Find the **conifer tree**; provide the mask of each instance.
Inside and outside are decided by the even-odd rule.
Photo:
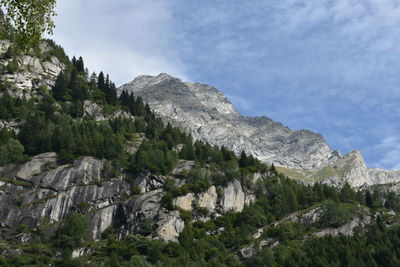
[[[83,59],[82,57],[78,57],[80,58],[77,60],[75,65],[78,71],[78,72],[83,73],[85,72],[85,69]]]
[[[66,96],[68,88],[69,81],[67,77],[66,73],[60,73],[57,78],[54,86],[52,90],[53,94],[53,97],[58,101],[64,101],[66,98]]]

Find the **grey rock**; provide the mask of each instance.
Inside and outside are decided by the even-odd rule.
[[[8,49],[11,44],[12,43],[7,40],[0,40],[0,55],[4,54],[6,53]]]
[[[323,139],[321,135],[313,133],[307,130],[293,131],[279,123],[265,117],[245,117],[240,115],[225,96],[216,89],[207,85],[196,83],[185,83],[166,74],[161,74],[155,77],[151,76],[139,76],[133,81],[118,88],[119,92],[126,90],[142,97],[155,111],[158,115],[173,123],[178,124],[192,133],[195,138],[208,142],[214,145],[224,145],[239,154],[244,149],[265,162],[293,168],[315,168],[323,165],[334,158],[338,158],[338,153],[331,150]]]
[[[162,189],[164,185],[165,181],[165,177],[160,175],[154,175],[147,173],[143,173],[136,177],[136,178],[134,182],[134,185],[139,187],[141,193],[145,193],[158,189]]]
[[[179,235],[183,230],[185,226],[185,225],[184,221],[180,218],[180,215],[178,211],[174,211],[164,214],[161,215],[156,224],[158,227],[156,231],[158,235],[163,241],[167,242],[172,241],[177,243]]]
[[[89,100],[85,100],[83,106],[83,111],[84,111],[83,115],[88,117],[92,117],[94,120],[99,121],[105,120],[105,115],[104,117],[103,111],[101,107],[95,103]]]
[[[275,227],[283,223],[289,222],[290,223],[298,222],[303,224],[305,225],[309,225],[317,223],[320,219],[323,213],[323,208],[321,207],[316,207],[304,212],[306,211],[301,211],[295,212],[289,215],[278,221],[274,222],[271,226]]]
[[[252,246],[244,248],[239,250],[238,255],[240,259],[245,259],[250,257],[254,255],[256,251],[256,248],[255,250],[254,245],[252,245]]]
[[[117,207],[116,205],[112,205],[112,206],[107,207],[98,211],[94,214],[91,214],[89,218],[90,226],[90,231],[91,237],[92,239],[96,239],[100,238],[101,234],[102,233],[113,224],[114,218],[116,211]]]
[[[18,165],[17,166],[11,165],[5,168],[0,174],[7,177],[14,178],[14,177],[27,180],[32,177],[41,173],[45,170],[47,166],[52,166],[56,163],[57,159],[57,155],[53,151],[48,153],[41,154],[34,157],[29,161],[24,164]]]
[[[16,166],[7,166],[1,174],[11,179],[18,179],[31,182],[32,186],[17,186],[10,183],[4,182],[0,190],[0,220],[3,226],[14,229],[19,225],[23,224],[29,227],[35,227],[43,220],[50,222],[63,220],[82,203],[89,206],[94,213],[90,220],[93,239],[95,238],[111,224],[116,202],[120,201],[123,196],[130,193],[130,185],[122,178],[115,178],[99,183],[93,182],[100,180],[103,162],[89,157],[79,159],[71,166],[60,166],[54,169],[48,170],[49,163],[55,165],[56,155],[52,153],[46,153],[37,156],[27,163]]]
[[[361,217],[357,217],[353,219],[349,222],[342,226],[337,228],[332,228],[324,229],[314,234],[314,235],[319,237],[327,235],[336,236],[340,235],[339,234],[347,236],[353,236],[355,227],[361,227],[364,229],[366,226],[370,224],[371,220],[371,216],[369,215],[365,215]]]
[[[198,195],[198,203],[199,207],[206,208],[207,208],[209,212],[213,213],[216,209],[218,201],[218,195],[215,186],[211,186],[207,191]]]
[[[147,139],[143,133],[137,133],[136,135],[135,133],[135,138],[133,141],[129,141],[125,147],[125,151],[130,154],[133,155],[139,150],[140,146],[144,140],[148,140]]]
[[[400,170],[385,170],[374,168],[370,169],[368,169],[368,173],[370,177],[370,182],[366,184],[369,184],[367,185],[380,184],[386,184],[399,183],[400,181]]]
[[[179,160],[176,165],[174,169],[173,169],[171,173],[174,175],[177,175],[185,173],[191,170],[195,165],[195,161],[185,160]]]
[[[88,100],[85,100],[83,106],[83,116],[85,117],[89,117],[95,120],[96,121],[101,121],[118,118],[120,117],[135,120],[134,116],[131,115],[125,111],[121,110],[117,110],[111,114],[110,115],[106,115],[102,108],[96,103],[92,101]]]
[[[194,199],[195,201],[195,196],[193,193],[189,193],[184,196],[182,196],[178,197],[173,200],[173,204],[181,209],[188,211],[192,211],[193,207],[192,206]],[[215,209],[215,205],[213,208]]]
[[[9,131],[13,131],[17,134],[19,133],[19,129],[18,127],[20,124],[21,123],[15,120],[0,120],[0,129],[4,128],[4,127],[8,129]]]
[[[27,54],[16,57],[19,65],[18,70],[14,73],[0,73],[0,81],[9,83],[13,85],[12,89],[7,92],[12,96],[27,99],[33,98],[31,97],[37,94],[37,89],[41,86],[46,86],[50,88],[54,85],[57,77],[65,68],[64,64],[59,61],[56,57],[52,56],[46,61],[36,57]],[[5,67],[13,60],[9,59],[0,59],[0,69]],[[0,44],[0,50],[3,51],[6,46]],[[46,45],[40,45],[43,47]]]
[[[329,168],[334,171],[332,176],[324,177],[321,182],[340,187],[346,182],[353,187],[359,187],[365,184],[370,185],[374,184],[371,178],[363,157],[360,150],[354,150],[347,155],[341,159],[325,167],[325,169]]]
[[[233,182],[228,183],[228,184],[223,190],[223,197],[221,205],[224,213],[232,211],[236,212],[240,212],[243,210],[244,206],[250,204],[255,201],[255,197],[251,194],[245,193],[242,188],[241,184],[238,180],[234,180]]]
[[[101,172],[103,168],[103,162],[90,157],[85,157],[75,161],[73,166],[65,165],[59,167],[55,169],[42,174],[42,175],[33,176],[25,179],[31,182],[38,186],[51,189],[57,191],[65,190],[69,188],[74,185],[86,185],[92,183],[101,182]]]
[[[72,252],[71,258],[78,258],[86,254],[90,253],[90,249],[86,248],[76,248],[78,249],[74,249]]]
[[[158,189],[146,193],[142,195],[137,199],[134,201],[133,208],[133,212],[131,216],[130,214],[130,217],[132,221],[136,221],[136,217],[141,218],[149,219],[151,220],[155,218],[160,212],[162,209],[161,204],[161,200],[164,194],[162,189]]]

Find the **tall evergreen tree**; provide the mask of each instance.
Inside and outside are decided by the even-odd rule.
[[[62,101],[66,100],[67,93],[68,89],[69,82],[68,75],[64,72],[63,72],[59,74],[56,80],[54,87],[52,88],[53,96],[57,101]]]
[[[79,58],[76,62],[75,66],[78,71],[78,72],[83,73],[85,72],[84,64],[83,59],[84,58],[80,57]]]
[[[105,77],[103,72],[100,72],[97,79],[97,88],[103,91],[104,91],[105,87]]]

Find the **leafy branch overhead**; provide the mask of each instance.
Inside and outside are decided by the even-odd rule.
[[[0,0],[0,39],[9,38],[13,39],[15,43],[21,47],[26,48],[36,43],[38,43],[43,33],[53,34],[52,33],[55,26],[52,19],[56,14],[54,10],[56,5],[56,0]]]

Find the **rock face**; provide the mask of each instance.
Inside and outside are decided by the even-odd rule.
[[[139,76],[131,82],[118,88],[119,93],[126,90],[142,97],[144,101],[148,103],[157,115],[188,130],[195,138],[216,145],[224,146],[234,151],[238,154],[243,150],[267,163],[283,167],[282,171],[290,177],[294,177],[308,183],[319,181],[341,187],[346,181],[355,188],[366,185],[393,183],[400,182],[400,171],[388,171],[376,169],[368,169],[359,150],[354,151],[345,156],[329,147],[321,135],[307,130],[294,131],[266,117],[245,117],[240,115],[226,97],[215,88],[204,84],[183,82],[166,74],[161,74],[157,76]]]
[[[233,182],[228,183],[228,185],[224,188],[223,193],[222,208],[225,213],[231,211],[238,212],[242,211],[245,205],[248,205],[254,201],[255,199],[254,195],[248,194],[243,191],[241,184],[238,180],[234,180]]]
[[[157,76],[139,76],[133,81],[118,88],[119,92],[126,90],[142,97],[158,115],[190,131],[194,137],[214,145],[223,145],[239,154],[243,149],[265,162],[292,168],[302,168],[309,169],[319,167],[325,164],[330,160],[338,158],[338,154],[331,150],[321,135],[313,133],[307,130],[293,131],[279,123],[265,117],[245,117],[240,115],[226,97],[216,89],[207,85],[196,83],[185,83],[166,74],[161,74]]]
[[[16,229],[20,225],[25,225],[30,228],[34,228],[41,224],[51,224],[65,219],[73,210],[87,215],[90,226],[90,237],[97,240],[107,228],[113,226],[120,230],[122,236],[138,232],[143,233],[145,227],[153,229],[152,237],[167,241],[176,241],[185,226],[179,210],[168,210],[164,202],[166,176],[147,173],[142,173],[135,176],[134,180],[128,183],[124,177],[103,177],[103,171],[106,161],[87,157],[82,157],[67,165],[57,165],[57,153],[45,153],[36,156],[26,163],[18,165],[9,165],[0,169],[0,237]],[[183,210],[193,211],[194,220],[206,221],[212,216],[219,216],[230,211],[242,211],[245,205],[251,204],[255,199],[250,189],[245,189],[238,180],[233,180],[225,186],[212,186],[203,192],[186,194],[172,200],[173,205]],[[181,161],[177,169],[171,172],[168,179],[174,179],[177,186],[185,185],[185,181],[172,173],[182,170],[189,170],[193,165],[193,161]],[[264,174],[254,175],[254,179],[264,179]]]
[[[198,196],[198,205],[201,207],[206,208],[209,212],[213,212],[214,211],[216,206],[217,206],[218,196],[215,186],[211,186],[206,192],[202,193]]]
[[[43,59],[28,54],[20,55],[15,58],[18,64],[18,69],[11,72],[7,70],[9,64],[12,64],[13,60],[12,58],[5,58],[1,56],[6,53],[10,45],[8,41],[0,41],[0,81],[5,82],[12,85],[8,92],[11,96],[28,99],[32,98],[36,91],[40,86],[44,86],[51,88],[54,84],[57,77],[65,68],[64,64],[55,56],[50,56],[45,59]],[[41,53],[46,53],[52,49],[47,42],[43,41],[40,45]]]
[[[89,157],[77,160],[72,166],[66,165],[54,168],[55,158],[55,153],[48,153],[36,156],[30,161],[19,166],[9,166],[0,173],[6,179],[0,190],[0,219],[3,227],[14,229],[21,224],[33,227],[44,221],[50,223],[65,219],[71,211],[81,209],[85,207],[95,212],[90,218],[93,239],[110,226],[115,208],[113,205],[120,199],[123,194],[129,192],[129,185],[121,178],[114,178],[100,183],[103,166],[103,162]]]

